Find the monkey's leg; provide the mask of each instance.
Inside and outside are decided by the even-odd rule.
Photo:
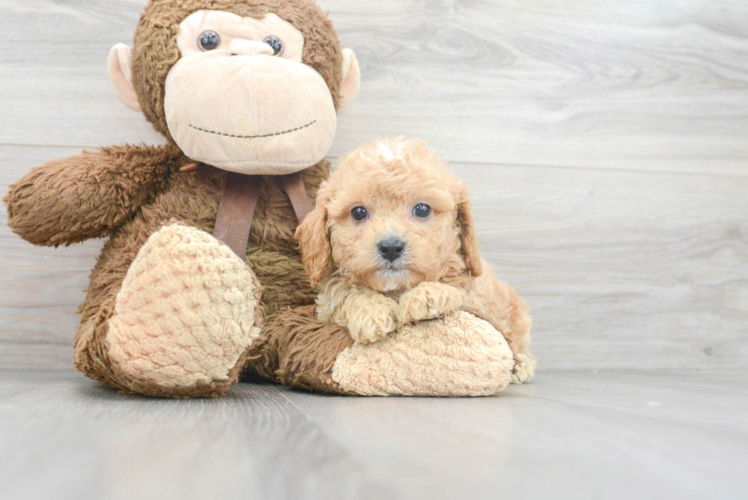
[[[222,395],[236,381],[249,347],[260,332],[260,287],[252,271],[227,247],[208,234],[195,228],[174,224],[161,229],[150,236],[131,265],[118,293],[104,302],[97,313],[84,323],[76,344],[75,363],[77,368],[88,376],[126,392],[165,397],[201,397]]]
[[[247,367],[248,373],[296,387],[325,392],[356,395],[471,396],[491,395],[503,389],[509,383],[514,363],[511,350],[503,336],[487,322],[465,312],[457,311],[443,318],[419,322],[401,327],[396,334],[381,341],[369,344],[354,343],[345,327],[320,321],[315,316],[313,305],[278,312],[266,319],[259,339],[251,347]]]
[[[354,343],[346,328],[333,324],[319,321],[315,316],[315,305],[309,305],[280,311],[269,316],[264,323],[258,340],[254,342],[250,349],[242,379],[250,380],[258,376],[280,383],[306,389],[334,393],[346,393],[332,378],[332,369],[338,355]]]

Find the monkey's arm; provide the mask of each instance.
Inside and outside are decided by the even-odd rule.
[[[397,320],[398,302],[382,294],[366,288],[359,288],[343,280],[332,278],[323,288],[317,300],[317,315],[320,320],[334,323],[347,328],[352,338],[356,341],[366,343],[371,343],[382,339],[397,329]]]
[[[182,155],[176,146],[142,146],[124,145],[103,148],[97,151],[49,162],[33,169],[18,182],[10,186],[10,190],[4,199],[8,210],[9,224],[12,230],[31,243],[47,246],[69,245],[89,238],[106,236],[128,219],[156,192],[164,187],[171,169]]]

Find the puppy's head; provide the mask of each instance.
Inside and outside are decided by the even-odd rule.
[[[382,292],[393,292],[411,288],[423,281],[436,281],[447,276],[466,274],[476,276],[481,273],[481,261],[466,188],[425,143],[413,140],[392,139],[378,142],[360,148],[341,160],[340,168],[320,187],[315,208],[298,228],[296,234],[301,246],[303,262],[313,287],[318,285],[328,270],[344,276],[349,276],[369,287]]]

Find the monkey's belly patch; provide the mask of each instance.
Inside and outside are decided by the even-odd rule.
[[[208,234],[195,228],[175,224],[164,228],[152,235],[141,249],[128,271],[121,290],[117,296],[107,339],[109,357],[116,369],[135,380],[164,387],[188,387],[228,380],[231,370],[259,333],[256,318],[259,292],[249,268],[224,245]]]
[[[332,370],[332,378],[344,392],[361,395],[461,396],[478,396],[491,395],[505,388],[509,383],[514,362],[512,352],[503,336],[487,322],[466,312],[458,311],[444,318],[420,322],[401,327],[396,335],[372,344],[357,343],[341,352],[337,357]]]
[[[194,129],[202,132],[234,138],[249,139],[263,138],[282,135],[290,133],[307,128],[315,124],[317,120],[313,120],[313,121],[305,125],[284,131],[260,135],[238,135],[215,131],[210,130],[198,127],[191,124],[190,123],[190,127]]]

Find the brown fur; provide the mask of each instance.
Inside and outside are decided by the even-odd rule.
[[[182,155],[177,147],[113,146],[94,152],[86,152],[78,156],[52,161],[34,169],[11,187],[10,193],[3,199],[8,207],[9,220],[13,230],[31,243],[48,246],[68,245],[92,238],[109,236],[111,232],[129,219],[158,192],[165,188],[171,167],[176,166]]]
[[[353,344],[352,339],[345,328],[315,319],[315,308],[311,305],[285,311],[267,319],[260,339],[252,345],[249,355],[252,360],[243,376],[244,380],[256,375],[281,383],[307,389],[333,393],[343,393],[340,387],[332,378],[332,369],[338,355]]]
[[[171,397],[214,396],[225,392],[243,367],[244,357],[233,369],[229,380],[211,385],[174,390],[124,379],[108,359],[105,342],[114,301],[131,264],[148,237],[170,222],[178,222],[212,232],[225,179],[227,173],[204,165],[194,172],[182,173],[178,168],[192,162],[173,143],[157,147],[129,145],[111,147],[48,163],[34,169],[11,188],[4,200],[8,207],[9,225],[20,236],[37,245],[69,245],[89,238],[109,236],[91,276],[86,299],[80,306],[81,325],[75,341],[75,365],[83,373],[108,385],[129,392]],[[165,122],[163,105],[165,77],[180,56],[175,39],[180,22],[192,12],[203,9],[223,10],[244,16],[260,16],[271,10],[298,28],[305,37],[303,61],[318,71],[327,82],[336,105],[342,73],[341,49],[331,23],[316,5],[308,0],[184,0],[152,0],[142,14],[134,39],[133,82],[144,114],[153,125],[172,142]],[[263,286],[262,305],[264,312],[282,323],[284,311],[291,307],[313,304],[315,294],[306,278],[294,235],[297,222],[290,202],[276,179],[267,177],[263,179],[247,252],[247,261]],[[329,175],[329,163],[324,161],[303,173],[308,194],[314,196],[321,181]]]
[[[382,339],[402,325],[443,316],[455,310],[464,310],[488,321],[504,335],[518,360],[518,369],[526,371],[518,381],[523,382],[533,375],[534,359],[529,353],[530,310],[513,289],[495,278],[490,268],[481,258],[466,187],[446,167],[423,142],[395,140],[379,141],[355,151],[342,160],[340,168],[321,186],[315,209],[297,230],[305,265],[313,285],[323,284],[317,300],[319,318],[347,327],[352,337],[361,342],[374,342]],[[376,250],[378,242],[394,236],[406,242],[405,250],[392,271]],[[413,215],[413,206],[424,202],[432,208],[432,215],[423,221]],[[350,210],[359,206],[365,207],[370,216],[359,222],[352,219]]]

